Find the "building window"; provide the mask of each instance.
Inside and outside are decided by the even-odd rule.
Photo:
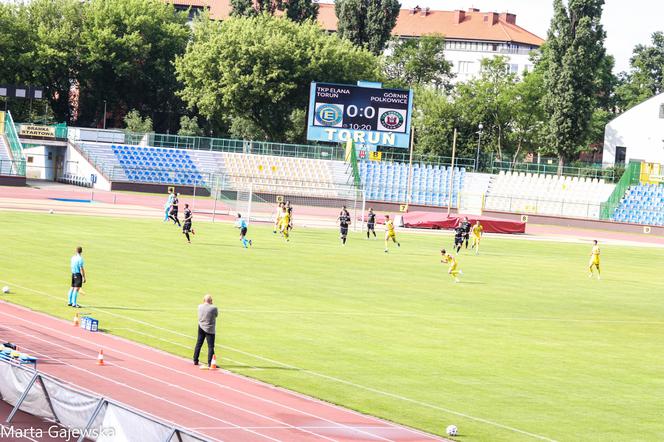
[[[664,104],[661,104],[659,110],[659,117],[660,119],[664,119]]]
[[[495,52],[498,50],[498,45],[496,44],[492,44],[492,51]]]
[[[518,64],[510,64],[509,67],[511,73],[518,73]]]
[[[620,146],[616,146],[615,157],[615,163],[618,164],[625,164],[626,154],[626,147]]]
[[[473,62],[469,61],[460,61],[458,65],[458,73],[469,73]]]
[[[33,163],[34,157],[30,156],[28,156],[27,159],[27,163]]]

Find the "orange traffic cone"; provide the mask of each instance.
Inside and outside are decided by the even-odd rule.
[[[73,322],[73,326],[78,327],[80,324],[79,314],[77,313],[76,312]]]
[[[104,357],[103,350],[102,348],[99,352],[97,360],[97,365],[98,365],[102,366],[106,364],[104,364]]]
[[[217,369],[217,365],[216,356],[213,354],[211,361],[211,363],[209,369],[211,370],[215,370]]]

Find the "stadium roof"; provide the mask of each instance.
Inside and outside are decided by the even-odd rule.
[[[444,35],[449,40],[471,40],[491,42],[508,42],[525,44],[538,47],[542,45],[543,39],[516,24],[516,15],[510,13],[482,12],[478,9],[471,8],[466,11],[459,10],[453,11],[441,11],[424,8],[417,7],[409,9],[401,9],[393,34],[400,37],[416,37],[435,33]],[[230,0],[165,0],[180,6],[186,6],[209,7],[212,18],[222,20],[229,17],[231,9]],[[336,31],[337,21],[333,4],[320,4],[318,21],[325,30]]]

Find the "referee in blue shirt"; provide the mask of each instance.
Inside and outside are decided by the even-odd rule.
[[[82,247],[76,247],[76,254],[72,257],[70,262],[71,264],[72,281],[69,296],[68,306],[80,308],[77,302],[78,293],[84,282],[86,282],[84,263],[82,256]]]

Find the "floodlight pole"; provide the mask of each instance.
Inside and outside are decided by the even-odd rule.
[[[104,100],[104,105],[103,122],[103,128],[105,131],[106,127],[106,123],[107,109],[107,102],[108,101]]]
[[[454,167],[456,151],[457,134],[457,130],[458,129],[454,128],[453,139],[453,147],[452,154],[451,167],[450,184],[448,192],[449,196],[448,203],[447,217],[450,217],[453,196],[454,180]]]
[[[477,131],[478,137],[478,143],[476,156],[475,171],[476,172],[478,171],[479,165],[479,158],[481,143],[481,138],[483,130],[483,124],[479,122],[478,129],[478,133]]]
[[[408,179],[407,190],[406,203],[407,207],[410,204],[412,195],[413,166],[413,161],[414,139],[415,128],[416,127],[412,126],[410,136],[410,151],[409,160]]]

